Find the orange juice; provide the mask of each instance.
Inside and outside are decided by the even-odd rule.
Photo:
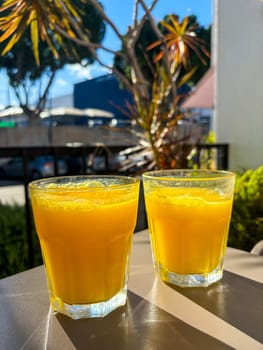
[[[146,205],[152,244],[156,265],[166,270],[179,274],[205,274],[210,272],[217,268],[220,263],[225,251],[232,206],[232,198],[227,198],[223,197],[218,193],[205,188],[188,188],[160,187],[145,193]]]
[[[121,290],[126,282],[126,271],[131,248],[132,236],[136,221],[138,198],[138,182],[129,188],[114,185],[104,188],[95,188],[98,182],[94,182],[94,188],[85,188],[85,185],[79,184],[74,188],[53,185],[45,188],[40,194],[34,188],[30,189],[35,222],[47,274],[52,304],[52,298],[58,298],[66,304],[87,304],[96,303],[110,299]]]

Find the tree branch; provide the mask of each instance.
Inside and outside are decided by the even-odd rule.
[[[80,38],[73,38],[69,36],[67,32],[66,32],[60,27],[56,25],[54,25],[55,29],[61,34],[68,39],[74,41],[74,42],[87,48],[91,51],[93,57],[101,66],[106,68],[109,70],[114,72],[127,88],[132,93],[133,89],[132,85],[127,77],[117,69],[112,66],[105,63],[98,57],[96,49],[101,49],[116,56],[119,56],[123,58],[127,57],[122,53],[122,52],[109,49],[100,44],[93,43],[89,41],[84,40]]]
[[[89,0],[90,2],[99,13],[104,20],[112,29],[121,42],[123,42],[124,41],[123,36],[119,31],[115,25],[106,14],[104,10],[100,4],[99,4],[97,0]]]
[[[92,53],[94,57],[94,58],[101,66],[106,68],[110,70],[115,73],[122,82],[131,93],[133,92],[133,87],[130,81],[129,80],[123,73],[113,66],[110,66],[104,63],[98,56],[96,51],[94,50]]]
[[[119,39],[123,48],[126,52],[126,57],[128,60],[132,70],[134,71],[131,77],[134,85],[133,89],[141,90],[141,94],[147,98],[148,94],[148,83],[145,79],[142,71],[138,62],[135,52],[135,44],[138,38],[141,29],[146,19],[150,14],[150,12],[156,4],[158,0],[154,0],[151,5],[149,11],[147,7],[147,16],[144,15],[138,26],[136,20],[133,24],[133,27],[130,27],[130,31],[128,33],[128,40],[126,41],[123,35],[122,35],[114,24],[105,13],[104,9],[100,5],[96,0],[90,0],[91,4],[95,7],[105,21],[112,29],[116,35]],[[130,82],[127,86],[127,79],[125,79],[125,85],[130,88]],[[136,0],[137,3],[140,0]],[[121,74],[120,72],[117,74]]]
[[[42,94],[39,99],[37,104],[36,109],[38,112],[38,114],[44,110],[47,99],[47,96],[50,88],[54,80],[57,70],[52,70],[51,75],[47,84]]]
[[[136,86],[134,86],[138,93],[137,95],[141,96],[147,100],[149,99],[149,82],[145,80],[145,78],[137,58],[135,51],[135,46],[140,34],[143,27],[147,18],[154,22],[152,17],[151,12],[156,4],[157,4],[158,0],[153,1],[149,8],[145,5],[144,9],[145,13],[142,17],[138,24],[137,18],[138,12],[138,6],[141,0],[136,0],[134,13],[134,17],[133,26],[129,27],[128,34],[128,38],[127,43],[125,42],[123,46],[126,51],[127,56],[131,67],[131,75],[132,83]]]
[[[40,84],[39,91],[39,97],[36,105],[32,108],[30,107],[30,103],[31,89],[32,85],[31,84],[27,84],[26,81],[25,81],[18,86],[16,86],[12,85],[15,95],[19,103],[19,105],[22,109],[25,114],[29,117],[29,124],[33,125],[39,116],[40,113],[44,110],[47,98],[47,95],[50,88],[54,80],[57,69],[52,71],[47,84],[46,85],[43,92],[41,94],[41,86]]]
[[[133,26],[137,25],[138,17],[138,0],[134,3],[133,12],[133,16],[132,14],[133,22]]]
[[[94,43],[88,40],[82,38],[72,37],[64,30],[59,26],[55,24],[54,25],[55,30],[65,37],[66,38],[76,43],[77,44],[87,48],[91,50],[95,50],[100,49],[104,51],[112,54],[115,56],[119,56],[123,58],[125,58],[125,55],[119,51],[116,51],[108,48],[100,44]]]
[[[152,17],[144,1],[145,0],[138,0],[141,4],[147,15],[148,13],[150,23],[157,36],[158,39],[164,44],[163,46],[164,50],[163,48],[164,55],[163,55],[165,70],[166,68],[166,72],[172,85],[171,88],[173,98],[176,98],[177,93],[177,89],[174,83],[171,73],[168,55],[168,50],[166,45],[165,44],[164,37],[162,33],[160,31],[158,27]]]
[[[138,24],[137,15],[139,14],[136,14],[136,18],[134,19],[133,26],[134,31],[132,34],[133,43],[135,46],[136,41],[137,41],[141,31],[147,18],[151,19],[153,21],[152,15],[151,13],[158,1],[159,0],[154,0],[151,5],[147,8],[146,4],[144,9],[145,13]],[[140,0],[136,0],[136,7],[137,9],[139,2],[140,4]],[[137,10],[138,12],[138,9]]]

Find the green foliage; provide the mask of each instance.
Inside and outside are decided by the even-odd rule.
[[[16,204],[12,205],[5,205],[0,203],[0,278],[6,277],[6,276],[23,271],[29,268],[28,259],[27,237],[26,228],[25,208]],[[34,246],[35,264],[36,266],[42,263],[41,254],[36,235],[34,233]]]
[[[3,56],[7,58],[6,68],[12,64],[14,69],[25,70],[24,66],[30,72],[35,69],[46,69],[47,66],[59,66],[59,68],[68,63],[79,63],[83,59],[90,63],[94,61],[93,54],[86,48],[74,43],[72,39],[78,37],[80,31],[86,40],[90,40],[94,43],[100,43],[104,37],[105,31],[105,25],[102,18],[94,6],[84,1],[68,0],[64,1],[63,7],[57,2],[51,2],[47,0],[20,1],[14,0],[5,0],[0,6],[0,51]],[[20,52],[21,49],[28,54],[21,57]],[[30,56],[30,63],[22,58]],[[57,32],[53,33],[55,27],[57,28]],[[19,79],[25,79],[24,74]],[[61,31],[67,36],[62,36]],[[22,68],[18,65],[22,62]]]
[[[143,26],[135,46],[135,50],[138,62],[140,65],[145,77],[149,82],[153,81],[156,69],[155,66],[155,58],[160,51],[159,47],[154,44],[151,50],[147,49],[153,44],[158,42],[158,38],[149,20],[146,20]],[[196,67],[196,70],[187,83],[190,85],[196,84],[204,75],[210,67],[210,58],[208,54],[206,57],[206,65],[204,62],[200,62],[200,54],[198,55],[194,49],[194,44],[193,48],[189,47],[189,52],[188,63],[189,67]],[[198,47],[201,52],[201,47],[205,46],[207,52],[210,52],[211,40],[211,27],[207,28],[204,27],[199,24],[197,17],[192,15],[188,17],[184,17],[189,19],[189,25],[194,28],[193,32],[197,35],[200,41]],[[122,56],[116,55],[114,59],[114,67],[124,73],[130,80],[131,67],[128,61]],[[161,33],[171,35],[164,25],[165,23],[170,24],[171,22],[171,16],[179,20],[179,16],[174,14],[166,15],[163,21],[158,22],[158,27]],[[188,71],[182,67],[182,76]],[[121,52],[125,52],[123,46]],[[172,40],[169,40],[168,47]],[[192,39],[195,39],[194,35]]]
[[[216,168],[216,156],[217,158],[216,150],[214,149],[202,149],[200,155],[200,168],[203,169],[215,170]],[[210,131],[207,136],[204,137],[202,141],[205,144],[214,144],[216,139],[216,136],[214,131]]]
[[[234,198],[233,211],[230,226],[228,245],[235,248],[250,251],[253,246],[259,241],[263,239],[263,166],[262,166],[255,170],[248,170],[237,175]]]

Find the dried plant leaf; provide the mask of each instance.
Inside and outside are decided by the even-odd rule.
[[[25,0],[5,0],[1,5],[0,12],[8,11],[6,15],[0,19],[0,42],[7,41],[7,43],[0,55],[5,55],[18,42],[28,26],[31,26],[31,37],[35,59],[38,65],[39,63],[40,65],[38,49],[39,50],[38,42],[39,38],[46,41],[50,47],[55,57],[58,57],[58,53],[56,49],[56,43],[52,40],[60,38],[61,43],[64,39],[60,33],[52,37],[47,33],[54,31],[54,27],[55,25],[63,31],[66,32],[69,37],[73,38],[80,36],[87,39],[87,35],[82,30],[80,25],[81,21],[78,12],[75,8],[72,1],[68,0],[61,1],[39,0],[32,0],[29,2]]]
[[[39,52],[39,47],[38,43],[39,41],[38,28],[38,24],[36,18],[32,20],[30,30],[31,28],[31,35],[33,47],[33,51],[35,59],[37,65],[40,65]]]

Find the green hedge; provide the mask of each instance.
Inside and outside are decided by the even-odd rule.
[[[26,223],[25,208],[16,204],[12,205],[5,205],[0,203],[0,278],[29,269],[27,242]],[[39,245],[36,235],[32,230],[33,237],[35,266],[40,265],[42,261]]]
[[[237,174],[233,209],[229,235],[228,245],[232,247],[248,251],[260,240],[263,239],[263,166],[255,170],[248,170],[242,173]],[[17,205],[4,205],[0,203],[0,278],[28,269],[28,258],[25,213],[24,207]],[[41,255],[38,240],[33,229],[34,257],[36,266],[42,263]]]
[[[233,208],[232,217],[230,227],[228,245],[232,247],[249,251],[259,241],[263,239],[263,166],[262,166],[255,170],[248,170],[237,174],[235,189]]]

